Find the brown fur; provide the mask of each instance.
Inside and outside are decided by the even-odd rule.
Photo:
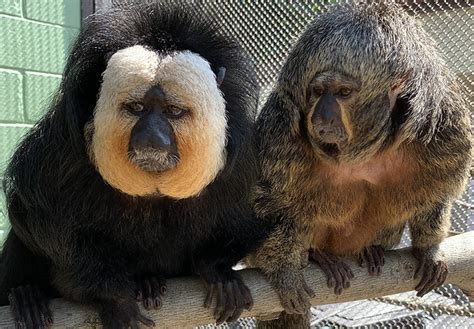
[[[433,259],[442,260],[436,246],[448,234],[451,203],[464,189],[471,160],[471,139],[468,107],[455,81],[430,39],[416,22],[394,4],[378,2],[369,4],[342,5],[316,19],[303,34],[284,65],[277,84],[262,110],[257,123],[261,176],[255,199],[255,210],[259,217],[276,225],[276,229],[254,257],[253,263],[261,268],[281,297],[284,308],[291,313],[297,309],[285,306],[296,303],[307,307],[308,294],[301,293],[304,282],[302,271],[306,259],[301,255],[311,247],[340,256],[357,256],[367,247],[377,244],[389,249],[399,243],[405,223],[409,224],[414,248]],[[336,155],[326,154],[313,130],[312,115],[318,100],[311,97],[311,89],[322,80],[330,81],[330,89],[355,83],[353,96],[340,103],[342,123],[349,137]]]

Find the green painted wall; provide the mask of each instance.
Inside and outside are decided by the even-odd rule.
[[[0,0],[0,179],[10,156],[19,140],[28,130],[45,112],[51,98],[58,86],[71,42],[78,33],[80,26],[80,0]],[[0,241],[2,241],[8,227],[4,204],[4,194],[0,191]]]

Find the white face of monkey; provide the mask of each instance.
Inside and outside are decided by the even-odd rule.
[[[130,195],[143,196],[158,193],[178,199],[187,198],[198,194],[211,182],[225,165],[226,153],[225,149],[227,121],[225,110],[225,102],[216,82],[216,78],[208,62],[198,55],[189,51],[177,52],[164,56],[140,46],[133,46],[119,51],[112,55],[103,76],[103,81],[93,120],[93,127],[85,128],[93,130],[90,151],[92,159],[101,175],[110,185]]]

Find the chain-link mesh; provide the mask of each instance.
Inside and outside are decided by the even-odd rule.
[[[262,88],[261,103],[265,100],[291,46],[307,24],[320,12],[325,11],[333,1],[234,1],[200,0],[194,1],[208,10],[222,23],[222,28],[237,37],[252,56],[256,65],[259,82]],[[332,327],[349,328],[433,328],[443,327],[474,328],[474,308],[465,295],[458,289],[448,284],[419,299],[411,292],[386,297],[347,303],[318,306],[312,309],[313,317],[312,326],[316,328]],[[474,52],[474,6],[470,0],[397,0],[410,14],[421,20],[425,28],[435,39],[448,64],[454,71],[463,87],[472,109],[474,104]],[[466,232],[474,229],[474,183],[471,169],[471,179],[465,193],[452,209],[452,232]],[[256,319],[242,319],[234,324],[223,324],[218,328],[254,328]],[[409,236],[405,233],[400,247],[409,245]],[[121,4],[122,0],[113,0],[114,5]],[[199,328],[215,328],[211,324]]]

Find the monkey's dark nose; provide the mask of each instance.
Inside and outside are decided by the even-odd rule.
[[[139,150],[152,149],[159,152],[166,153],[170,153],[174,151],[173,144],[169,136],[163,132],[150,130],[151,129],[146,129],[136,133],[131,137],[130,144],[131,148],[135,150]]]
[[[176,153],[176,144],[174,132],[168,121],[162,114],[151,113],[150,115],[147,115],[140,118],[132,130],[129,145],[129,150],[147,150],[167,154],[172,154]]]

